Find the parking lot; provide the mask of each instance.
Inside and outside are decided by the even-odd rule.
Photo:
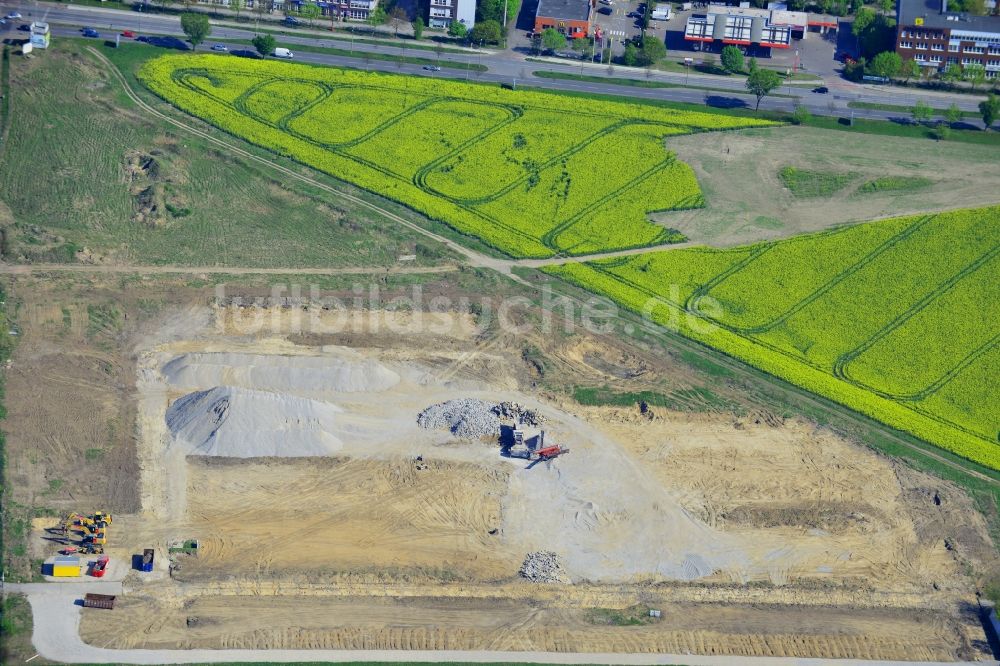
[[[599,0],[594,21],[595,28],[599,29],[604,37],[605,43],[613,49],[613,53],[618,54],[623,50],[625,41],[639,36],[641,32],[640,23],[640,6],[646,4],[638,0]],[[646,35],[660,40],[664,40],[668,21],[651,21]]]

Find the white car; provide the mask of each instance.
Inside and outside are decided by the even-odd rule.
[[[22,16],[19,12],[15,11],[11,11],[11,12],[7,14],[5,18],[8,20],[20,19]]]
[[[227,46],[223,44],[216,44],[211,47],[211,51],[220,52],[228,52],[229,50]]]
[[[609,6],[613,6],[613,0],[600,0],[600,3]]]
[[[273,56],[279,58],[292,59],[294,56],[293,52],[286,48],[278,47],[273,51]]]

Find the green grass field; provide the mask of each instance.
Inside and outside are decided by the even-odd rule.
[[[358,206],[294,182],[286,182],[260,165],[219,152],[217,148],[138,112],[108,72],[85,51],[72,43],[56,45],[41,58],[11,60],[11,110],[8,141],[0,157],[0,223],[5,233],[4,258],[8,261],[72,261],[84,247],[96,257],[126,263],[258,267],[392,266],[400,254],[418,253],[417,263],[439,263],[443,255],[423,238]],[[142,171],[131,168],[148,160],[148,168]],[[134,50],[137,54],[157,52],[149,47]]]
[[[1000,469],[1000,394],[988,389],[1000,370],[1000,279],[1000,206],[929,215],[894,218],[780,241],[724,250],[693,248],[553,267],[545,270],[611,298],[633,310],[649,313],[650,318],[762,369],[993,469]]]
[[[842,189],[852,180],[853,176],[848,173],[836,173],[806,170],[788,166],[779,170],[779,177],[786,187],[794,196],[802,198],[825,197],[831,196]]]
[[[268,61],[242,61],[214,56],[170,55],[146,63],[138,77],[157,94],[186,111],[242,138],[406,205],[515,257],[546,257],[557,253],[580,254],[661,244],[682,240],[678,235],[645,219],[648,212],[699,207],[704,204],[694,174],[667,149],[664,141],[671,135],[769,124],[758,120],[597,101],[583,107],[562,96],[376,73],[367,73]]]

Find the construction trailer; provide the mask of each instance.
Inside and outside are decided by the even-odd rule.
[[[81,573],[80,558],[75,556],[67,555],[63,555],[54,557],[52,568],[52,577],[79,577]]]
[[[113,609],[116,599],[116,595],[107,595],[103,594],[87,593],[84,598],[83,602],[83,606],[87,608]]]

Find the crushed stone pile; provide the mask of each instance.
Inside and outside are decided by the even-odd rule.
[[[538,551],[527,554],[519,571],[520,576],[532,582],[543,583],[571,583],[569,577],[563,569],[556,553],[549,551]]]
[[[491,403],[476,399],[456,399],[430,406],[421,412],[417,418],[418,425],[424,428],[448,430],[458,437],[470,439],[499,436],[501,424],[514,418],[520,423],[531,426],[541,424],[541,417],[534,411],[511,402]]]
[[[233,457],[292,457],[333,455],[342,448],[342,438],[351,434],[337,424],[342,410],[331,403],[273,393],[226,386],[222,386],[203,391],[193,392],[178,399],[166,410],[166,424],[173,437],[172,446],[183,446],[189,455]]]

